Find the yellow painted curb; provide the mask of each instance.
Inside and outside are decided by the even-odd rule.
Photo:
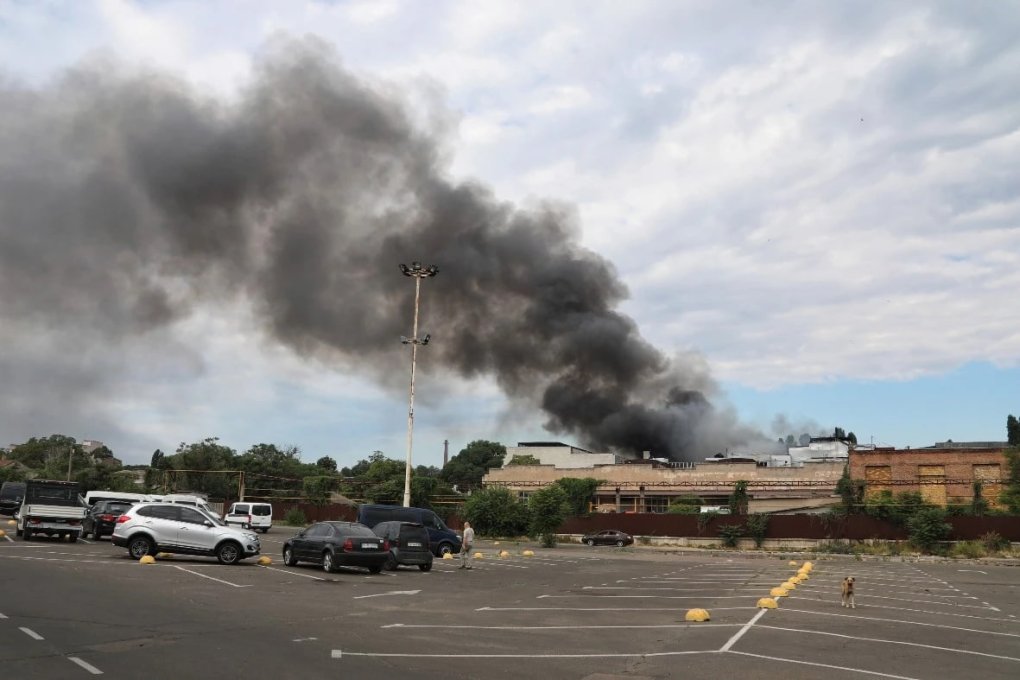
[[[258,565],[267,566],[272,564],[272,559],[267,556],[261,556],[257,561]]]
[[[499,557],[501,558],[505,558],[510,557],[510,555],[509,551],[503,550],[499,552]]]
[[[798,562],[792,560],[788,562],[789,567],[790,566],[797,566]]]
[[[480,552],[475,552],[473,556],[476,559],[482,559],[485,557],[484,553]]]
[[[17,522],[16,521],[12,519],[7,521],[7,524],[11,526],[15,526]]]
[[[522,555],[526,557],[530,557],[534,556],[534,552],[531,550],[523,550]]]
[[[154,564],[156,561],[154,557],[150,555],[145,555],[139,559],[139,564]]]
[[[771,589],[770,594],[773,597],[782,597],[786,596],[790,593],[787,589],[780,586],[775,588]]]
[[[708,611],[704,609],[690,609],[685,616],[685,620],[689,622],[704,622],[710,620],[710,615]]]
[[[0,530],[0,538],[2,538],[6,536],[6,532],[2,530]]]
[[[497,546],[501,544],[500,543],[499,541],[495,541],[494,544],[495,545]]]
[[[798,584],[791,581],[783,582],[780,587],[784,588],[790,591],[795,590]]]
[[[454,559],[452,553],[445,553],[441,559],[450,560]]]
[[[772,598],[760,598],[758,601],[756,606],[761,609],[774,609],[778,608],[778,604],[776,600]]]

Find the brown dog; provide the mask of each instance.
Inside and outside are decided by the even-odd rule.
[[[854,591],[855,578],[852,576],[847,577],[842,580],[841,594],[842,606],[845,607],[855,608]]]

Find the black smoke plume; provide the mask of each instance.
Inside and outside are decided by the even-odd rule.
[[[414,288],[395,266],[417,259],[439,266],[442,274],[426,283],[425,316],[433,338],[423,364],[461,376],[492,378],[513,401],[541,405],[550,431],[572,435],[589,447],[684,458],[709,454],[749,437],[728,412],[716,412],[705,397],[715,389],[702,362],[667,357],[642,338],[632,319],[615,310],[627,292],[609,262],[578,244],[578,227],[570,209],[553,203],[523,209],[499,200],[481,183],[451,181],[446,173],[442,140],[414,125],[400,96],[347,72],[329,48],[315,41],[275,42],[256,63],[253,79],[234,97],[210,97],[165,73],[133,71],[110,61],[85,62],[42,89],[0,83],[0,319],[8,348],[1,365],[9,381],[3,402],[8,419],[74,413],[72,427],[105,416],[89,399],[131,357],[101,352],[154,332],[204,306],[242,303],[251,307],[270,335],[304,356],[335,362],[352,361],[383,382],[406,379],[391,369],[403,350],[395,340],[408,331]]]

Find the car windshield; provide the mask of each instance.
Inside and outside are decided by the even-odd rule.
[[[199,507],[195,508],[216,525],[223,526],[228,526],[223,520],[211,513],[207,512],[203,509]]]

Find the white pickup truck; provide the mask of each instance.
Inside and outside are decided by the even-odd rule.
[[[71,542],[77,541],[83,530],[82,523],[88,511],[80,496],[80,485],[75,482],[44,480],[27,480],[25,494],[17,519],[16,534],[27,541],[37,534],[56,535],[62,538],[66,536]]]

